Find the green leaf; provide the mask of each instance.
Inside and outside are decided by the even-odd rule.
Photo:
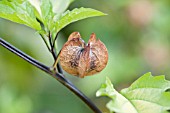
[[[166,113],[168,109],[169,111],[170,109],[170,92],[167,92],[167,91],[170,87],[170,81],[165,80],[165,78],[163,75],[154,77],[150,74],[152,73],[148,73],[144,75],[137,80],[128,88],[121,90],[121,93],[118,93],[113,87],[111,88],[112,85],[109,79],[107,78],[105,85],[105,87],[102,86],[100,90],[97,91],[96,95],[99,96],[107,96],[111,98],[112,99],[107,105],[107,106],[111,112],[131,113],[155,113]],[[114,96],[110,96],[110,94],[114,94]],[[131,110],[135,110],[136,111],[131,111]],[[110,82],[109,84],[107,83]]]
[[[52,5],[50,1],[51,0],[41,0],[40,9],[41,7],[41,14],[43,19],[46,20],[50,19],[52,13],[53,13],[52,9]]]
[[[59,14],[63,13],[74,0],[51,0],[51,1],[53,5],[53,11],[58,14]]]
[[[44,24],[47,29],[47,31],[53,29],[54,27],[54,20],[53,22],[54,15],[53,8],[52,4],[50,0],[41,0],[41,2],[40,6],[42,19]]]
[[[112,84],[110,80],[108,79],[110,78],[106,78],[106,83],[102,85],[100,89],[99,89],[96,94],[97,98],[99,96],[107,96],[113,99],[106,105],[109,109],[111,112],[126,113],[137,113],[137,111],[128,99],[127,99],[119,93],[114,89]]]
[[[5,0],[1,1],[0,2],[0,17],[17,23],[23,24],[32,28],[36,30],[40,30],[41,28],[40,24],[37,22],[36,17],[34,14],[34,8],[28,1],[22,2],[24,3],[14,2],[16,1],[11,2]]]
[[[100,16],[107,15],[99,11],[89,8],[85,8],[81,7],[83,8],[75,8],[75,9],[71,11],[67,11],[64,13],[62,15],[58,21],[56,23],[56,32],[58,32],[63,28],[68,25],[79,20],[80,20],[91,17],[98,16]]]
[[[123,90],[121,92],[125,97],[129,99],[134,106],[138,109],[138,111],[158,113],[162,113],[170,109],[170,92],[164,92],[170,88],[170,81],[165,80],[165,78],[162,74],[162,76],[156,76],[154,77],[150,74],[152,73],[148,73],[144,75],[132,84],[130,87]]]

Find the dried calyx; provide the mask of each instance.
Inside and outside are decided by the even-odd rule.
[[[83,39],[82,41],[80,34],[77,32],[73,32],[69,37],[67,42],[64,45],[61,51],[60,56],[60,62],[63,69],[68,73],[82,78],[85,76],[96,74],[104,69],[108,61],[108,53],[107,49],[103,43],[98,39],[97,41],[96,36],[93,32],[91,35],[89,40],[87,44],[86,45]]]

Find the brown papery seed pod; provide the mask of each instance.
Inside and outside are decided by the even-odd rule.
[[[106,67],[108,60],[108,52],[106,46],[98,39],[97,41],[96,36],[93,32],[91,35],[89,40],[87,44],[85,44],[84,40],[81,39],[81,35],[77,32],[73,32],[69,37],[67,42],[64,45],[61,51],[60,56],[60,62],[63,69],[68,73],[82,78],[85,76],[87,76],[95,74],[101,71]]]

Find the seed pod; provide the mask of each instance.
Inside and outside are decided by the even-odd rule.
[[[64,45],[61,51],[60,56],[60,62],[63,69],[70,74],[83,78],[85,76],[96,74],[104,69],[108,61],[108,54],[107,49],[103,43],[98,39],[97,41],[96,36],[93,32],[91,35],[89,40],[87,44],[82,40],[80,34],[77,32],[73,32],[69,37],[67,42]]]

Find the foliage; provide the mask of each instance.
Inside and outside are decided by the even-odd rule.
[[[134,4],[131,0],[123,1],[110,1],[105,2],[101,1],[77,1],[71,8],[91,5],[96,8],[108,13],[109,15],[103,19],[94,21],[89,20],[81,22],[72,25],[63,30],[63,35],[61,32],[62,42],[71,31],[79,30],[83,35],[83,37],[88,37],[90,31],[96,32],[101,40],[103,40],[107,46],[109,51],[109,63],[105,71],[96,76],[87,78],[80,81],[75,78],[72,79],[82,91],[86,91],[87,95],[92,98],[94,92],[106,75],[113,79],[115,86],[120,87],[126,85],[134,79],[138,73],[142,73],[149,70],[157,74],[163,71],[168,75],[170,73],[168,64],[169,60],[168,54],[169,48],[169,22],[170,16],[169,9],[170,4],[168,0],[162,1],[157,0],[153,1],[151,5],[146,5],[147,7],[142,7],[148,11],[148,7],[153,7],[154,7],[154,14],[151,22],[149,22],[144,26],[137,23],[141,22],[139,18],[147,18],[147,16],[137,16],[137,20],[131,17],[129,10],[131,8],[135,8]],[[38,78],[39,82],[37,82],[37,78],[33,78],[34,76],[29,75],[41,75],[42,73],[30,67],[16,57],[10,54],[1,48],[0,49],[1,52],[0,57],[1,61],[0,62],[0,85],[4,82],[10,83],[14,87],[22,89],[19,93],[25,93],[31,97],[35,97],[32,95],[38,95],[38,98],[33,99],[34,110],[40,112],[47,109],[51,112],[59,112],[63,111],[68,112],[70,108],[74,113],[78,109],[77,113],[81,111],[86,112],[87,109],[82,110],[80,102],[75,100],[72,95],[68,96],[66,91],[62,92],[65,88],[58,87],[56,93],[59,95],[63,95],[68,98],[62,99],[54,94],[56,87],[51,90],[51,87],[56,86],[55,81],[52,85],[51,81],[46,78],[42,80],[42,77]],[[7,4],[4,3],[9,0],[0,0],[0,13],[1,17],[30,27],[36,30],[45,31],[51,30],[57,32],[56,25],[55,26],[51,23],[57,22],[62,16],[72,0],[50,0],[52,2],[45,7],[50,9],[48,10],[44,10],[44,16],[40,14],[42,10],[38,10],[31,6],[29,2],[24,2],[24,0],[13,0]],[[51,63],[48,54],[44,51],[39,52],[46,49],[41,45],[37,35],[33,35],[34,32],[22,26],[17,25],[1,19],[0,22],[0,34],[8,40],[12,42],[23,50],[50,64]],[[65,105],[65,101],[69,102],[68,99],[72,98],[76,104],[71,104]],[[38,19],[44,24],[46,28],[42,29],[43,28],[36,19]],[[14,9],[15,4],[16,6],[22,6],[22,9]],[[126,98],[122,90],[119,96]],[[35,106],[37,100],[39,99],[39,106]],[[29,14],[25,14],[31,10],[35,11]],[[44,89],[40,91],[35,92],[35,89]],[[57,105],[59,108],[51,106],[53,104]],[[60,2],[54,5],[54,1]],[[51,19],[53,21],[47,21],[47,18]],[[2,95],[2,98],[9,98],[3,95]],[[57,102],[60,98],[62,102]],[[11,16],[6,16],[6,14],[13,15]],[[140,10],[131,10],[135,12]],[[18,64],[12,64],[11,62],[14,62]],[[124,90],[127,94],[129,91]],[[51,5],[53,10],[51,13]],[[25,36],[30,37],[24,39]],[[26,93],[30,90],[30,94]],[[47,17],[46,13],[50,14]],[[5,10],[5,13],[1,12]],[[140,12],[135,14],[141,14]],[[145,3],[142,2],[141,5]],[[87,87],[92,87],[88,89]],[[20,75],[24,76],[17,76]]]
[[[4,0],[2,1],[0,1],[0,17],[10,20],[14,22],[15,22],[26,25],[34,29],[39,30],[41,29],[40,24],[37,22],[36,17],[34,13],[34,9],[31,4],[27,1],[23,2],[24,3],[15,2],[11,2]]]
[[[50,31],[53,35],[54,36],[63,28],[73,22],[87,18],[96,16],[100,16],[105,15],[105,14],[99,11],[93,9],[87,8],[75,8],[74,10],[70,11],[69,10],[65,12],[57,13],[56,14],[53,10],[53,6],[50,0],[41,0],[40,6],[34,7],[30,2],[26,0],[21,2],[15,1],[11,1],[11,2],[4,0],[2,1],[0,1],[0,17],[22,24],[26,25],[36,30],[41,31],[40,33],[44,33],[46,34]],[[39,20],[44,26],[41,27],[39,22],[36,20],[39,19]],[[41,12],[38,12],[37,7],[40,7]],[[73,1],[68,1],[71,2]]]
[[[0,17],[20,24],[23,24],[34,29],[35,30],[39,33],[46,45],[49,51],[52,55],[54,59],[54,64],[57,63],[55,64],[57,65],[53,65],[52,69],[46,66],[45,67],[46,72],[54,77],[60,82],[77,95],[81,97],[83,101],[90,103],[86,105],[91,106],[91,105],[95,106],[91,109],[94,110],[101,111],[84,95],[70,82],[64,77],[63,79],[63,72],[61,71],[59,66],[57,66],[58,63],[57,56],[59,56],[56,51],[56,41],[58,34],[58,33],[61,29],[74,22],[80,20],[91,17],[105,15],[105,14],[99,11],[93,9],[87,8],[76,8],[71,11],[62,12],[56,11],[53,8],[54,4],[49,0],[41,0],[39,4],[38,0],[33,1],[23,0],[13,0],[9,1],[7,0],[4,0],[0,1]],[[36,66],[40,68],[44,68],[44,64],[39,63],[38,62]],[[62,10],[64,11],[65,8],[68,7],[68,3]],[[34,65],[36,61],[31,60],[34,62],[29,62]],[[6,42],[1,40],[1,45]],[[69,0],[68,2],[69,4],[74,0]],[[27,59],[23,59],[27,61],[31,59],[29,58]],[[38,5],[34,5],[37,1]],[[37,65],[43,65],[42,67]],[[56,67],[57,69],[59,71],[56,71]]]
[[[75,8],[75,9],[71,11],[67,11],[64,13],[62,15],[56,24],[57,27],[56,28],[57,32],[61,30],[63,28],[69,24],[82,19],[89,18],[87,17],[100,16],[105,15],[105,14],[99,11],[89,8],[85,8],[81,7],[83,8]]]
[[[162,75],[153,77],[150,72],[137,79],[130,87],[121,90],[121,92],[119,93],[114,89],[112,84],[108,77],[107,79],[106,77],[106,83],[102,85],[100,89],[97,91],[96,95],[99,96],[107,96],[111,98],[112,99],[108,104],[107,102],[107,107],[111,112],[130,113],[139,113],[137,112],[144,113],[164,113],[168,111],[166,110],[170,110],[170,92],[167,92],[167,91],[170,87],[170,81],[165,80],[165,77]]]

